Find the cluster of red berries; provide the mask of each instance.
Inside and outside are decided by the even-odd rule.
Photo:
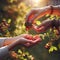
[[[34,42],[34,45],[35,44],[42,41],[42,40],[39,35],[31,36],[33,35],[26,35],[25,38],[31,40],[35,41]],[[48,42],[44,47],[47,49],[49,49],[52,43],[50,42]],[[31,44],[29,43],[24,44],[25,46],[29,47]],[[32,45],[33,45],[33,44],[32,44]]]
[[[41,39],[39,35],[31,36],[33,35],[26,35],[25,38],[31,40],[35,41],[32,43],[34,44],[27,43],[25,44],[27,47],[31,45],[35,44],[42,41],[41,40]]]
[[[41,40],[41,39],[39,35],[31,36],[33,35],[26,35],[25,38],[30,40],[37,41],[33,44],[35,44],[42,41]],[[49,49],[51,45],[52,44],[48,42],[45,46],[46,49]],[[29,47],[31,44],[27,43],[23,45],[25,45],[25,46]]]

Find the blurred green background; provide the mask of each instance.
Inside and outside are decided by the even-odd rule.
[[[53,5],[59,5],[60,4],[60,0],[0,0],[0,37],[12,37],[22,34],[29,33],[33,35],[34,35],[38,34],[34,31],[34,33],[32,29],[32,31],[26,31],[25,29],[25,25],[24,25],[27,13],[33,8],[39,8],[44,6]],[[51,32],[50,34],[48,30],[46,34],[49,34],[45,36],[47,37],[43,37],[46,35],[44,34],[41,35],[43,41],[34,46],[27,48],[20,45],[20,46],[15,47],[12,51],[15,52],[10,56],[5,57],[4,60],[60,60],[60,53],[59,48],[60,48],[60,44],[57,45],[58,47],[53,48],[50,49],[51,54],[50,52],[49,54],[49,50],[44,47],[46,44],[47,43],[49,43],[47,42],[52,38],[54,38],[54,36],[56,40],[56,38],[54,34],[52,33],[51,37],[52,36],[50,39],[50,37]],[[15,55],[13,54],[15,53],[18,54],[14,57],[12,56],[13,55]],[[55,17],[53,16],[49,17],[52,19]],[[42,20],[46,19],[45,18],[45,17],[41,19]],[[57,17],[58,20],[60,17]],[[16,58],[17,55],[19,57]],[[58,52],[57,49],[57,48],[58,48]],[[51,52],[52,50],[53,52]],[[56,51],[53,51],[54,50]]]

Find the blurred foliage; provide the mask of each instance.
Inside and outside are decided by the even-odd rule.
[[[57,51],[57,47],[53,46],[51,46],[49,50],[49,53],[55,50],[56,51]]]
[[[26,33],[29,33],[34,35],[37,34],[37,33],[32,30],[28,32],[25,30],[25,24],[24,26],[26,15],[29,11],[30,11],[31,7],[26,5],[23,1],[22,3],[21,0],[0,0],[0,37],[11,37]],[[54,29],[52,32],[52,29],[49,30],[44,33],[39,34],[42,39],[43,40],[47,40],[45,38],[47,37],[48,38],[48,42],[45,47],[45,48],[49,48],[49,52],[53,52],[55,49],[55,51],[59,49],[60,49],[60,44],[59,40],[60,36],[56,35],[57,31],[57,30]],[[25,52],[21,50],[18,49],[18,53],[14,54],[17,56],[14,56],[19,58],[19,60],[34,60],[34,57],[33,56],[28,53],[30,52]],[[47,13],[47,15],[42,17],[39,21],[36,22],[38,26],[39,25],[43,22],[41,21],[43,21],[47,19],[48,18],[52,20],[54,19],[58,19],[56,20],[60,19],[60,17],[56,15],[57,16],[51,15],[50,17]],[[15,52],[14,50],[13,55]],[[56,44],[57,42],[57,46]]]
[[[32,55],[31,56],[29,52],[25,50],[25,47],[22,51],[22,49],[18,49],[18,50],[17,54],[15,51],[12,51],[10,55],[12,55],[10,56],[15,60],[34,60],[34,57]],[[14,59],[14,58],[15,58],[16,59]]]
[[[39,34],[43,41],[44,39],[45,41],[46,36],[48,39],[48,43],[46,43],[45,48],[49,49],[49,53],[54,51],[58,51],[56,50],[60,49],[60,41],[59,43],[60,36],[58,30],[55,28],[51,29],[50,29],[45,32],[41,34]],[[39,25],[43,22],[42,21],[46,20],[47,19],[52,20],[56,19],[54,20],[59,20],[60,18],[60,16],[54,15],[49,16],[49,14],[45,15],[47,16],[44,16],[38,20],[36,20],[36,24]]]
[[[11,37],[19,35],[24,33],[28,33],[25,29],[25,24],[24,26],[26,15],[30,9],[31,7],[26,5],[24,2],[21,2],[17,0],[4,0],[6,1],[2,0],[0,2],[1,3],[0,6],[1,4],[0,11],[0,37]],[[23,51],[18,49],[18,53],[15,53],[15,51],[11,51],[11,53],[12,55],[10,56],[14,57],[15,60],[16,60],[16,58],[19,60],[29,60],[27,59],[32,60],[33,60],[32,54],[31,56],[29,53],[30,52],[23,52]]]
[[[20,2],[20,4],[18,0],[7,0],[3,2],[2,0],[1,0],[1,4],[0,5],[2,5],[0,8],[0,35],[1,37],[4,36],[6,37],[19,35],[25,33],[26,33],[25,26],[24,27],[25,18],[27,13],[30,9],[31,8],[24,3],[25,2]],[[2,4],[5,2],[6,2],[6,4]],[[2,7],[2,8],[1,9],[1,7]]]

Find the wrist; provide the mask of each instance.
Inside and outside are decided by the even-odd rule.
[[[4,41],[3,46],[9,45],[13,43],[15,40],[16,39],[10,38],[6,38]]]
[[[9,51],[15,47],[16,45],[16,43],[11,43],[13,44],[8,45],[8,49]]]
[[[10,50],[14,48],[14,47],[18,45],[18,40],[15,40],[14,42],[8,45],[8,49]]]

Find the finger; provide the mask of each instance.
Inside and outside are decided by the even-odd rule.
[[[45,22],[44,20],[40,26],[37,26],[33,25],[33,28],[35,31],[41,33],[39,32],[44,32],[50,28],[52,24],[52,21],[50,20],[45,20]]]
[[[30,34],[23,34],[22,37],[25,37],[23,38],[28,37],[30,36],[31,37],[33,36]]]
[[[41,39],[39,38],[34,41],[32,40],[28,40],[28,42],[29,43],[23,44],[27,47],[31,46],[39,42],[41,42]]]
[[[34,44],[42,41],[41,40],[39,37],[38,39],[37,39],[34,41],[32,41],[32,44]]]
[[[32,45],[31,43],[28,43],[24,44],[26,47],[28,47]]]
[[[41,27],[41,30],[45,31],[49,29],[52,25],[52,20],[48,19],[44,21],[43,21],[41,25],[38,27]],[[43,28],[42,29],[42,27],[43,27]]]
[[[43,25],[46,23],[43,24],[43,22],[39,27],[35,25],[32,26],[32,27],[37,33],[44,32],[45,31],[45,27],[47,26]]]
[[[27,40],[27,43],[33,43],[33,40]]]
[[[33,41],[34,40],[26,39],[27,38],[22,38],[20,41],[24,43],[32,43]]]
[[[27,47],[32,46],[35,44],[39,43],[40,41],[41,43],[41,39],[36,39],[34,42],[33,40],[31,44],[30,42],[28,46],[27,44]]]

